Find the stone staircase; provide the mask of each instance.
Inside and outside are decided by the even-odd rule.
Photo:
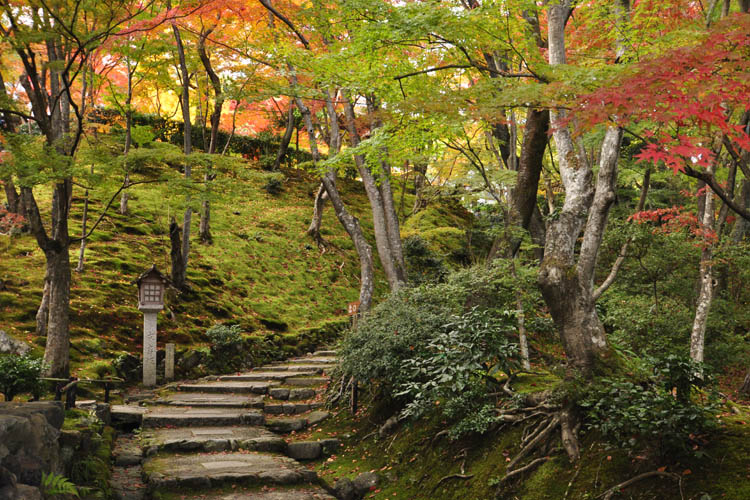
[[[292,433],[316,425],[328,417],[321,401],[328,381],[327,373],[337,362],[334,351],[318,351],[311,355],[261,367],[242,374],[206,378],[196,382],[170,384],[167,391],[137,404],[112,406],[113,425],[140,427],[140,435],[120,437],[116,444],[113,488],[118,499],[137,500],[153,497],[216,500],[291,500],[334,499],[319,484],[317,474],[302,462],[335,452],[339,445],[337,438],[314,441],[295,441]]]

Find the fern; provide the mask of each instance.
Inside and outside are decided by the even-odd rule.
[[[42,478],[42,490],[45,497],[53,497],[59,495],[72,495],[78,498],[80,498],[78,490],[74,484],[62,475],[51,473],[52,474],[43,473]]]

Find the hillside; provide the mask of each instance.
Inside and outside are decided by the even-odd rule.
[[[220,201],[214,202],[212,228],[214,239],[212,246],[198,243],[196,226],[193,232],[188,278],[190,290],[182,293],[168,292],[166,312],[159,315],[159,346],[174,341],[178,348],[205,344],[205,329],[218,322],[239,323],[244,332],[256,335],[278,334],[289,338],[291,344],[300,332],[346,321],[346,304],[358,297],[359,264],[349,238],[327,206],[321,234],[334,245],[323,253],[306,234],[317,184],[314,178],[297,170],[282,176],[251,168],[233,180]],[[87,244],[84,272],[74,273],[71,294],[71,354],[74,373],[99,359],[107,359],[124,352],[139,354],[142,316],[137,307],[137,290],[134,281],[142,271],[154,264],[165,273],[169,273],[169,241],[167,231],[169,217],[177,212],[179,197],[170,193],[170,186],[149,184],[131,188],[130,215],[122,216],[113,207]],[[32,236],[25,234],[0,239],[0,277],[5,287],[0,293],[0,329],[42,347],[45,339],[34,337],[35,314],[41,298],[44,273],[44,257]],[[371,218],[365,193],[357,182],[343,180],[339,183],[350,210],[359,218],[366,233],[371,234]],[[79,234],[83,191],[76,187],[73,198],[71,235]],[[273,196],[262,188],[270,178],[284,177],[282,192]],[[95,198],[89,206],[97,217],[103,201]],[[78,256],[78,244],[71,247],[71,262],[74,269]],[[49,208],[47,200],[43,198],[41,209]],[[378,292],[385,291],[380,282]]]

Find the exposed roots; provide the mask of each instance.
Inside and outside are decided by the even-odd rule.
[[[672,473],[661,471],[651,471],[639,475],[613,486],[597,497],[597,499],[609,500],[619,491],[641,480],[657,476],[670,478],[678,482],[681,499],[685,500],[682,487],[682,476]]]
[[[500,483],[505,483],[532,471],[550,459],[552,454],[565,450],[572,462],[576,462],[580,456],[578,441],[578,433],[580,426],[580,421],[572,406],[562,407],[551,402],[550,393],[546,391],[542,393],[534,393],[526,396],[521,407],[497,410],[498,419],[502,422],[513,425],[525,423],[520,444],[521,450],[507,463],[506,472]],[[502,392],[512,396],[516,396],[510,385],[512,378],[508,378],[502,387]],[[554,440],[561,439],[563,448],[557,448],[551,451]]]

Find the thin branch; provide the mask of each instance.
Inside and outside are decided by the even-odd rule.
[[[149,181],[126,182],[114,193],[107,204],[95,223],[87,233],[81,237],[77,238],[73,238],[69,241],[72,243],[79,242],[91,236],[91,235],[103,219],[113,202],[122,191],[133,186],[141,184],[148,184],[161,182],[161,180],[147,180]]]
[[[260,0],[260,3],[275,16],[283,22],[295,33],[306,49],[310,50],[310,46],[309,42],[305,37],[295,26],[289,19],[272,6],[269,0]]]

